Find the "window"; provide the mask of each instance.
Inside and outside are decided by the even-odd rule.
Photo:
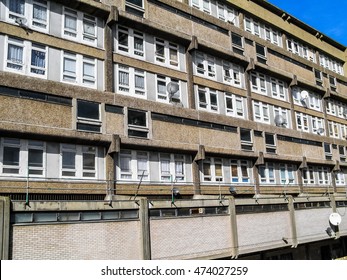
[[[294,170],[296,170],[296,166],[295,165],[287,164],[279,164],[280,178],[280,180],[281,184],[285,185],[289,185],[295,183],[295,177]]]
[[[274,120],[273,118],[274,124],[275,125],[277,126],[291,128],[291,123],[290,116],[287,109],[281,107],[273,106],[274,116]],[[281,116],[282,118],[276,120],[277,116]],[[277,121],[278,123],[275,122]]]
[[[22,140],[14,138],[2,138],[0,144],[1,142],[1,152],[2,156],[0,156],[0,174],[12,176],[15,175],[23,177],[41,177],[45,175],[45,143],[41,141],[26,140]]]
[[[251,133],[251,130],[244,129],[240,128],[240,134],[241,144],[241,148],[242,150],[251,151],[253,150],[253,145]]]
[[[61,176],[64,178],[97,178],[97,147],[89,146],[85,146],[70,144],[60,144],[61,164]]]
[[[255,101],[253,101],[254,120],[258,122],[268,123],[269,125],[270,121],[269,110],[269,105],[261,102]]]
[[[243,38],[239,35],[235,33],[231,33],[231,39],[234,53],[236,49],[241,51],[241,54],[243,54],[243,48],[244,50],[243,42]]]
[[[180,82],[179,80],[159,75],[156,75],[157,87],[157,100],[162,102],[171,103],[179,103],[181,102],[180,89]],[[167,86],[170,82],[175,84],[178,88],[176,92],[170,94],[167,89]]]
[[[202,161],[202,171],[203,181],[206,182],[223,182],[223,166],[222,159],[216,158],[207,158]]]
[[[241,88],[242,87],[243,73],[240,66],[224,61],[223,62],[223,82],[224,82],[230,85]]]
[[[335,172],[335,179],[336,185],[340,186],[344,186],[346,182],[345,177],[345,173],[341,171],[339,172]]]
[[[303,183],[307,185],[319,184],[320,185],[330,185],[330,172],[329,168],[320,166],[310,166],[305,170],[303,170],[302,175],[303,179]]]
[[[275,182],[275,168],[273,163],[268,163],[268,162],[263,165],[259,166],[259,171],[260,183],[263,184],[274,184]]]
[[[148,127],[147,116],[147,112],[129,109],[128,110],[128,119],[127,117],[128,123],[128,135],[129,137],[133,137],[148,138],[149,131]]]
[[[195,59],[195,68],[196,74],[204,76],[211,79],[215,79],[216,78],[215,65],[215,58],[211,56],[209,56],[199,52],[196,52]]]
[[[210,14],[211,10],[211,5],[210,0],[190,0],[190,4],[191,6],[200,10],[209,14]]]
[[[259,62],[264,63],[266,63],[267,58],[266,57],[266,48],[264,46],[257,44],[256,45],[256,51],[257,57]]]
[[[21,148],[20,139],[7,138],[3,138],[2,141],[2,174],[15,174],[19,175],[20,173],[20,152]]]
[[[117,78],[118,76],[117,84],[117,88],[119,93],[121,93],[142,98],[146,98],[146,75],[145,71],[126,66],[122,65],[118,65],[117,68]]]
[[[296,118],[297,129],[306,132],[315,133],[319,135],[323,135],[324,133],[324,123],[322,118],[315,117],[302,113],[295,112]]]
[[[340,138],[339,128],[338,123],[330,121],[328,121],[329,132],[329,136],[335,138]]]
[[[329,185],[330,183],[330,176],[329,169],[326,167],[317,167],[318,179],[318,184],[323,185]]]
[[[138,181],[142,180],[147,181],[149,180],[149,156],[147,152],[138,151],[132,150],[122,150],[119,154],[119,166],[120,170],[119,175],[119,179],[126,181]]]
[[[346,162],[346,147],[344,146],[339,145],[338,147],[339,151],[340,161],[342,162]]]
[[[185,181],[185,158],[183,155],[165,154],[159,154],[160,158],[160,175],[161,173],[160,179],[161,181],[172,182],[180,182]]]
[[[83,56],[79,54],[75,54],[70,52],[63,52],[63,62],[62,81],[76,84],[92,88],[96,88],[96,79],[97,81],[96,72],[96,59],[89,57]]]
[[[332,71],[337,73],[341,75],[344,75],[343,64],[332,58],[326,55],[321,53],[319,56],[319,62],[321,66]]]
[[[289,38],[288,40],[287,38],[287,49],[291,52],[310,61],[315,62],[316,62],[315,54],[314,50],[298,42],[293,39]]]
[[[246,112],[244,104],[244,98],[230,93],[225,93],[225,101],[226,115],[234,117],[245,118],[246,114]]]
[[[239,25],[239,20],[237,11],[233,9],[232,8],[217,2],[217,8],[218,18],[222,20],[238,27]]]
[[[155,60],[157,63],[176,68],[179,66],[178,55],[178,45],[165,40],[159,39],[160,38],[155,38]]]
[[[230,161],[231,175],[231,179],[232,183],[250,183],[250,162],[243,160],[232,160]]]
[[[99,103],[89,102],[90,101],[77,100],[77,130],[87,131],[94,132],[101,132],[100,106],[100,104]]]
[[[139,16],[143,16],[144,12],[144,5],[143,0],[126,0],[125,3],[126,6],[125,7],[126,11],[135,15]]]
[[[197,89],[198,93],[198,108],[204,110],[206,110],[212,112],[217,112],[219,111],[218,104],[218,99],[217,92],[214,90],[208,88],[204,88],[199,86]]]
[[[336,91],[337,86],[336,82],[336,78],[333,76],[329,76],[329,81],[331,90]]]
[[[332,160],[332,155],[331,144],[327,143],[323,143],[325,156],[326,160]]]
[[[80,42],[93,45],[96,45],[97,41],[97,21],[95,17],[85,14],[79,11],[74,10],[66,7],[64,7],[63,16],[63,37]]]
[[[287,87],[283,81],[278,80],[274,78],[272,78],[270,79],[271,87],[271,93],[274,98],[282,100],[287,100]]]
[[[45,147],[44,142],[40,141],[30,141],[29,139],[28,144],[28,171],[29,175],[40,176],[44,175],[44,165],[45,167],[44,159]]]
[[[320,86],[323,86],[323,83],[322,72],[316,69],[314,69],[314,73],[316,81],[316,84]]]
[[[117,50],[120,52],[129,54],[130,56],[134,56],[140,58],[144,58],[144,34],[140,32],[134,30],[130,28],[123,27],[118,25],[117,28]]]
[[[311,167],[309,167],[305,170],[302,171],[303,183],[306,184],[315,184],[315,174],[314,169],[311,165]]]
[[[21,0],[7,0],[7,5],[8,21],[17,24],[17,20],[24,20],[24,24],[30,28],[38,30],[42,32],[48,32],[48,24],[49,20],[48,6],[49,2],[44,0],[27,0],[29,1]]]
[[[265,133],[265,140],[266,152],[269,153],[276,153],[276,144],[275,135],[273,134]]]
[[[47,55],[47,47],[27,41],[20,40],[15,38],[9,37],[7,45],[7,52],[6,69],[9,71],[33,76],[37,77],[46,78],[46,72],[47,64],[46,59]]]
[[[260,22],[253,19],[248,16],[245,16],[244,21],[245,30],[256,36],[257,36],[272,43],[273,44],[281,47],[282,45],[280,32]]]
[[[265,75],[259,73],[253,72],[252,72],[250,76],[251,81],[251,85],[252,91],[257,92],[255,93],[265,94],[265,95],[267,94],[266,79]]]

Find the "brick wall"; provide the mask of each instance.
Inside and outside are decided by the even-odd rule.
[[[140,259],[141,255],[140,221],[130,221],[128,222],[80,223],[72,224],[36,225],[29,225],[21,226],[17,225],[12,227],[12,259],[16,260],[25,259],[37,260],[37,259],[66,260],[74,259],[89,260],[118,259]]]
[[[231,233],[230,216],[215,216],[213,217],[201,217],[173,219],[163,219],[157,220],[153,219],[150,221],[151,235],[151,239],[152,259],[178,259],[201,258],[205,256],[211,256],[228,252],[231,253]]]

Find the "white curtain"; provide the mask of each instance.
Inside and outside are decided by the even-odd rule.
[[[76,31],[77,29],[77,18],[73,17],[69,15],[65,15],[65,27],[66,29]]]
[[[129,73],[121,71],[119,71],[119,84],[122,85],[129,86]]]
[[[24,15],[25,7],[25,1],[23,0],[10,0],[9,5],[9,10],[12,12],[19,14]]]
[[[143,89],[145,88],[145,84],[144,86],[145,82],[144,77],[142,76],[135,75],[135,88],[142,89]]]
[[[46,22],[47,18],[47,8],[45,7],[34,4],[33,7],[33,18],[41,21]]]

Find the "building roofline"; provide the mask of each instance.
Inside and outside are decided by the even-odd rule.
[[[322,40],[343,51],[345,51],[347,48],[346,46],[338,42],[320,31],[314,28],[295,17],[287,12],[287,11],[283,10],[276,6],[270,3],[266,0],[252,0],[252,1],[261,6],[262,6],[280,17],[281,17],[285,14],[290,16],[290,22],[301,28],[306,31],[315,36],[318,34],[319,36],[322,35],[321,40]]]

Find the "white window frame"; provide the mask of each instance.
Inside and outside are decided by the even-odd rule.
[[[253,105],[254,121],[263,123],[270,124],[270,105],[259,101],[252,100]]]
[[[241,150],[252,151],[253,151],[253,135],[252,130],[248,129],[244,129],[240,128],[240,142]],[[250,137],[250,141],[242,139],[242,131],[249,133]]]
[[[47,78],[48,58],[48,50],[47,46],[45,46],[20,39],[12,37],[6,37],[5,41],[6,47],[6,56],[5,67],[6,71],[12,72],[25,75],[29,75],[35,77],[46,79]],[[22,49],[22,60],[17,62],[17,61],[8,60],[9,52],[9,45],[13,45]],[[37,51],[43,53],[45,57],[45,66],[43,67],[32,65],[32,61],[33,51]],[[15,67],[9,67],[8,64],[14,64],[12,65],[22,68],[17,70]],[[43,71],[45,74],[38,74],[33,71]]]
[[[177,79],[172,78],[161,75],[156,74],[156,100],[159,102],[168,103],[168,104],[172,102],[182,102],[181,91],[182,86],[180,81]],[[178,85],[179,90],[171,97],[171,102],[170,99],[169,94],[167,90],[167,86],[170,82],[175,83]],[[159,88],[158,83],[160,82],[165,83],[165,92],[159,92]]]
[[[185,170],[185,157],[184,155],[172,154],[159,153],[160,176],[160,181],[163,182],[174,182],[176,183],[185,182],[186,177]],[[164,161],[166,161],[168,165],[168,170],[163,171],[163,167],[162,165]],[[181,165],[182,169],[182,173],[178,173],[176,167],[178,163]]]
[[[61,51],[62,55],[61,62],[62,60],[61,67],[61,81],[65,83],[73,84],[94,89],[97,88],[97,61],[95,58],[84,56],[83,55],[66,51]],[[84,68],[85,64],[89,65],[94,66],[94,77],[84,74]],[[65,61],[67,60],[74,61],[75,67],[74,71],[65,71]]]
[[[218,113],[219,113],[219,109],[218,92],[217,90],[214,90],[206,87],[196,86],[197,94],[197,106],[199,109],[200,110],[204,110],[209,112]],[[212,96],[215,96],[217,104],[212,104],[211,99],[212,101]],[[203,93],[204,97],[205,100],[201,100],[201,97]]]
[[[271,91],[272,97],[273,97],[277,99],[287,101],[288,92],[287,87],[287,86],[284,82],[274,78],[270,78],[271,87]]]
[[[202,182],[207,183],[223,183],[225,178],[223,160],[222,158],[206,157],[205,159],[201,161],[201,176]],[[210,174],[205,174],[204,172],[204,168],[205,164],[209,166]],[[216,165],[219,165],[221,169],[221,174],[223,175],[217,175],[217,172]]]
[[[274,122],[276,115],[280,115],[281,116],[285,119],[286,123],[286,124],[283,125],[283,127],[290,128],[292,128],[290,116],[288,109],[276,106],[273,106],[273,122],[275,126],[276,124]]]
[[[163,65],[168,67],[179,68],[179,46],[176,44],[160,38],[155,37],[155,43],[154,41],[155,51],[155,63]],[[163,54],[159,54],[159,52],[157,52],[157,45],[160,45],[163,49]],[[176,60],[172,59],[172,54],[171,56],[172,51],[176,53]]]
[[[252,174],[250,166],[250,162],[245,160],[230,160],[230,171],[231,183],[234,184],[247,184],[251,183]],[[237,168],[236,169],[234,168],[237,173],[237,176],[234,176],[233,171],[233,166]],[[243,171],[245,171],[247,172],[247,176],[244,176]]]
[[[305,132],[309,132],[310,131],[310,127],[309,116],[306,114],[298,112],[295,112],[295,116],[296,120],[297,130]]]
[[[145,111],[129,108],[128,108],[126,112],[126,117],[127,123],[126,128],[127,130],[126,135],[128,135],[128,137],[140,138],[144,138],[148,139],[149,137],[149,113]],[[137,124],[130,124],[128,120],[130,111],[135,112],[137,112],[145,115],[146,120],[145,121],[145,125]],[[129,131],[133,131],[147,134],[147,136],[146,137],[142,136],[137,136],[129,135]]]
[[[225,105],[226,115],[229,116],[241,118],[245,119],[246,117],[246,112],[245,108],[246,108],[244,100],[244,98],[240,96],[234,95],[235,94],[225,92],[224,94],[225,100]],[[229,99],[231,104],[232,104],[232,108],[229,108],[227,104]]]
[[[269,185],[276,184],[276,170],[275,165],[276,164],[267,162],[263,165],[261,165],[257,168],[259,168],[259,181],[261,185]]]
[[[236,10],[220,2],[217,2],[217,17],[221,20],[236,26],[237,27],[239,27],[239,18],[238,14]]]
[[[146,72],[142,70],[124,65],[118,64],[117,64],[116,68],[117,86],[116,84],[117,92],[117,93],[124,94],[129,96],[133,96],[138,98],[147,99]],[[128,85],[125,84],[121,86],[119,76],[120,71],[128,74]],[[136,86],[136,78],[140,76],[143,80],[144,84],[143,86],[144,88]]]
[[[223,61],[223,82],[230,85],[236,87],[241,88],[243,87],[243,83],[244,75],[241,66],[237,65],[234,64],[227,61]]]
[[[101,117],[101,104],[95,102],[91,102],[83,100],[79,100],[79,98],[76,102],[76,117],[77,123],[76,127],[78,124],[82,124],[89,125],[95,127],[99,127],[99,131],[95,130],[87,130],[77,129],[81,131],[85,131],[97,133],[100,133],[101,131],[102,122]],[[79,102],[83,103],[90,103],[98,106],[98,118],[91,118],[83,117],[78,115],[78,110]]]
[[[267,80],[265,75],[257,72],[252,72],[250,76],[251,86],[252,91],[263,95],[267,95]]]
[[[213,57],[200,52],[196,52],[195,55],[195,59],[194,64],[195,74],[201,76],[205,77],[209,79],[216,80],[216,67],[215,58]]]
[[[335,172],[335,182],[337,186],[344,186],[346,183],[346,174],[342,171],[338,171],[340,172]]]
[[[93,16],[84,13],[80,11],[69,8],[70,7],[63,7],[62,22],[62,37],[69,40],[76,41],[81,43],[90,45],[95,46],[97,45],[97,35],[98,31],[97,26],[97,18]],[[74,18],[76,21],[76,30],[70,29],[65,26],[65,21],[67,17]],[[89,33],[85,32],[85,23],[94,25],[94,36]]]
[[[145,59],[145,34],[134,29],[119,25],[117,25],[116,36],[116,52],[118,52],[124,54],[128,56],[135,57],[139,59]],[[119,42],[119,34],[120,31],[127,35],[128,37],[127,43],[128,41],[128,46],[122,45]],[[136,41],[135,39],[142,40],[142,49],[137,48],[135,47]]]
[[[297,167],[294,165],[290,164],[286,164],[280,163],[279,166],[279,179],[281,184],[286,186],[296,184],[297,180],[296,179],[296,173],[295,171]],[[283,176],[284,174],[284,178]]]
[[[29,177],[32,178],[42,178],[46,176],[47,163],[46,162],[46,143],[41,141],[28,140],[24,139],[4,137],[0,139],[0,176],[7,177],[19,177],[24,179]],[[5,165],[3,162],[4,158],[4,151],[5,147],[14,148],[18,149],[18,158],[19,160],[18,165]],[[42,166],[29,166],[29,150],[37,150],[42,151]],[[18,170],[18,172],[10,173],[12,172],[4,172],[5,169],[10,170]],[[34,174],[30,171],[36,172],[40,172],[42,174]]]
[[[24,19],[25,25],[31,29],[46,33],[48,32],[50,17],[49,19],[50,9],[50,1],[46,1],[46,5],[40,1],[32,0],[24,0],[24,9],[23,14],[14,12],[11,12],[9,8],[11,0],[6,0],[6,6],[5,4],[6,14],[6,18],[7,22],[17,25],[16,19]],[[42,20],[34,17],[34,7],[36,6],[45,9],[46,19]]]
[[[122,181],[123,182],[138,182],[140,181],[142,176],[142,182],[143,181],[150,181],[150,170],[149,153],[144,151],[132,150],[121,150],[119,154],[118,161],[119,159],[118,170],[118,180]],[[123,171],[121,170],[122,162],[121,164],[122,158],[127,158],[127,160],[130,160],[130,171]],[[139,164],[139,160],[143,160],[146,162],[145,165],[145,169],[141,170],[140,171]],[[121,177],[124,176],[123,178]]]
[[[312,185],[316,184],[317,181],[315,168],[313,166],[309,166],[309,167],[303,170],[302,171],[302,176],[303,184],[308,185]]]

